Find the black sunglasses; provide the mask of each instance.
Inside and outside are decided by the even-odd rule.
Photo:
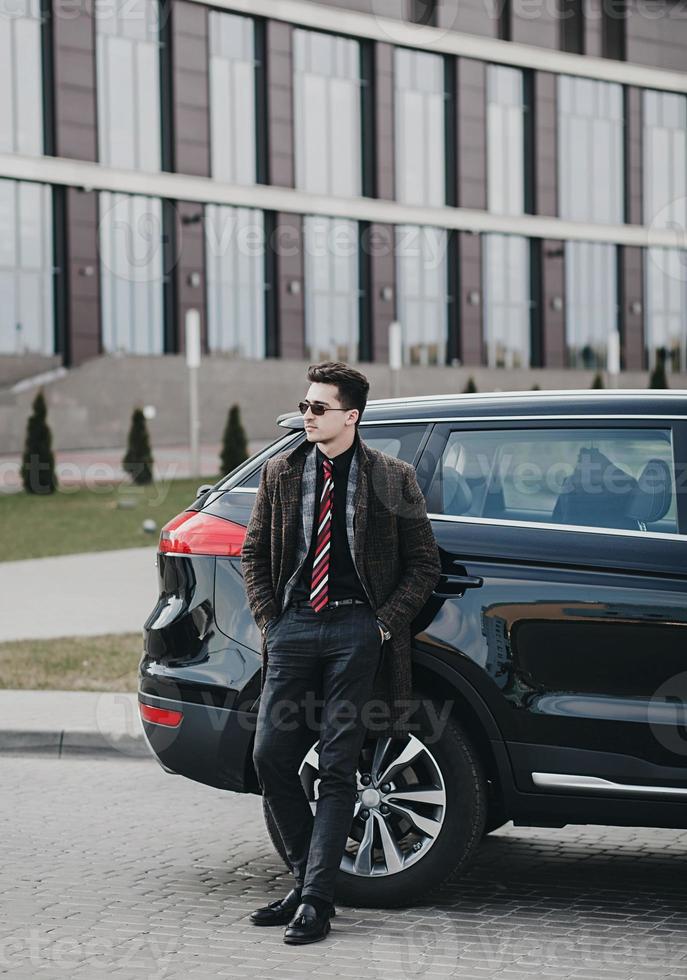
[[[318,403],[311,403],[307,401],[301,401],[297,404],[302,415],[304,415],[310,407],[314,415],[321,416],[327,411],[333,410],[344,411],[348,411],[348,409],[340,408],[334,408],[326,407]]]

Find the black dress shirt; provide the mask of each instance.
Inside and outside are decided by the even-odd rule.
[[[331,458],[333,473],[333,509],[329,556],[328,586],[329,600],[335,600],[354,597],[368,602],[367,597],[352,560],[346,529],[346,502],[348,479],[351,461],[359,443],[359,435],[357,430],[353,442],[348,449]],[[317,473],[315,504],[310,548],[292,595],[293,601],[310,598],[312,569],[316,547],[320,501],[324,483],[323,462],[326,455],[315,445]]]

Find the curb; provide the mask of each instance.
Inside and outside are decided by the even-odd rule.
[[[139,759],[153,759],[154,757],[143,734],[133,735],[122,733],[104,733],[100,731],[66,730],[62,729],[50,730],[20,730],[6,729],[0,731],[0,755],[7,757],[28,755],[46,758],[51,758],[95,756],[100,758]]]

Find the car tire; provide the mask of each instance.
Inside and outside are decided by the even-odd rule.
[[[417,736],[431,753],[443,780],[446,801],[441,828],[423,857],[410,866],[390,874],[360,875],[339,869],[336,883],[336,901],[346,905],[389,908],[411,906],[425,893],[459,878],[472,857],[484,834],[487,820],[487,782],[483,766],[473,742],[459,721],[452,715],[446,720],[438,738],[430,740],[426,737],[432,729],[426,712],[422,706],[413,718],[422,724]],[[264,798],[263,809],[269,835],[275,848],[285,864],[289,866],[279,833]],[[434,702],[434,717],[440,717],[441,703]]]

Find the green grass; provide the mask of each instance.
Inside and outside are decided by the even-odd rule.
[[[111,634],[96,636],[61,637],[56,639],[12,641],[0,644],[0,688],[10,689],[137,692],[138,666],[142,652],[142,635],[138,632],[119,635]]]
[[[0,561],[7,561],[77,553],[157,545],[161,526],[193,502],[198,486],[204,483],[216,484],[219,475],[156,482],[148,486],[135,486],[128,482],[113,486],[88,488],[64,488],[51,495],[28,494],[24,492],[0,494]],[[152,533],[143,532],[141,525],[145,518],[153,518],[158,529]],[[132,509],[120,509],[117,503],[123,500],[134,501]]]

